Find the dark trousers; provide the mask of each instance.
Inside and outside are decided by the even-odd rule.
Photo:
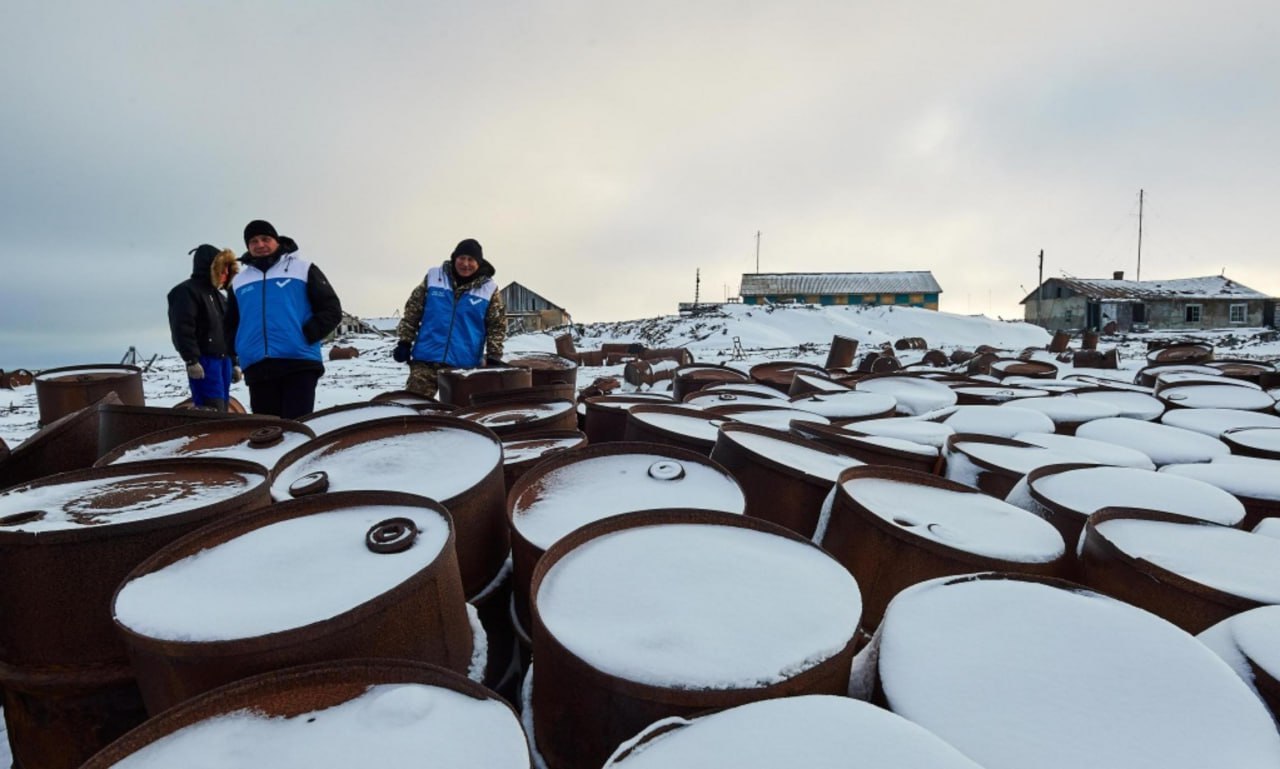
[[[314,412],[315,392],[320,373],[313,371],[302,371],[268,378],[249,385],[251,410],[255,414],[272,415],[287,419],[294,419]]]
[[[193,404],[196,408],[215,408],[221,411],[227,411],[232,373],[232,363],[230,358],[225,356],[214,357],[210,356],[200,356],[199,361],[205,373],[205,377],[200,380],[189,379]]]

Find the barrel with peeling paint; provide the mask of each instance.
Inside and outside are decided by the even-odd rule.
[[[585,398],[580,407],[584,413],[583,431],[592,445],[608,442],[624,440],[628,410],[639,405],[675,405],[667,395],[631,393],[627,394],[601,395]]]
[[[536,387],[557,384],[566,384],[576,389],[577,382],[578,364],[571,359],[557,354],[536,352],[511,353],[503,359],[507,365],[530,369],[532,386]]]
[[[479,393],[531,387],[533,383],[530,369],[511,366],[494,366],[496,367],[461,369],[444,369],[439,372],[437,398],[443,403],[463,408],[470,406],[472,396]]]
[[[597,769],[621,742],[660,718],[683,717],[770,698],[804,694],[843,694],[847,689],[861,604],[856,582],[837,562],[811,542],[779,526],[747,516],[688,510],[655,510],[611,517],[580,528],[556,542],[539,561],[533,577],[533,664],[529,682],[531,741],[551,769]]]
[[[95,403],[114,391],[124,405],[145,406],[142,382],[142,372],[139,367],[128,365],[96,364],[85,366],[70,366],[44,370],[34,379],[41,425],[47,425],[65,415]]]
[[[504,512],[504,489],[500,438],[482,425],[449,416],[415,415],[362,422],[328,432],[284,455],[271,473],[271,495],[278,501],[337,491],[401,491],[434,499],[445,505],[453,519],[458,557],[466,595],[473,596],[485,588],[500,571],[510,549]]]
[[[5,689],[5,716],[14,757],[19,767],[72,768],[145,717],[125,651],[111,621],[111,593],[130,570],[163,546],[222,515],[262,507],[270,503],[264,470],[245,461],[207,460],[163,460],[60,474],[6,490],[0,494],[0,610],[0,685]]]
[[[677,368],[672,379],[672,400],[681,401],[688,395],[710,385],[729,382],[744,383],[752,381],[750,376],[742,371],[727,366],[706,364],[694,364]]]
[[[499,401],[480,406],[472,406],[455,412],[455,417],[482,425],[502,437],[512,437],[548,431],[576,429],[578,416],[573,401],[567,398],[546,397],[542,398],[527,398],[516,401]]]
[[[740,514],[747,511],[748,502],[741,485],[724,467],[696,452],[675,447],[635,442],[612,442],[557,455],[542,462],[509,489],[506,515],[511,532],[516,614],[525,629],[530,627],[529,590],[535,565],[544,552],[565,535],[586,524],[613,515],[658,507],[711,509]]]
[[[157,431],[226,419],[233,415],[200,409],[185,409],[127,405],[121,404],[103,404],[98,407],[98,452],[100,458],[121,445]]]
[[[460,675],[432,665],[402,661],[352,659],[293,668],[238,681],[178,705],[116,741],[85,764],[82,769],[110,769],[117,766],[147,767],[178,766],[199,755],[201,766],[220,769],[287,765],[302,756],[322,753],[333,762],[323,766],[376,766],[382,769],[415,769],[436,760],[442,766],[484,766],[490,769],[529,769],[532,760],[516,714],[490,691]],[[322,719],[323,734],[306,725]],[[252,749],[254,761],[245,764],[244,750]]]
[[[104,455],[94,464],[98,467],[163,458],[217,458],[238,459],[255,463],[269,470],[288,452],[316,437],[306,425],[299,422],[271,417],[243,417],[243,418],[206,421],[154,431],[116,447]]]
[[[474,644],[454,544],[454,532],[448,511],[436,501],[401,492],[355,491],[313,496],[222,519],[167,546],[133,569],[114,595],[113,611],[149,712],[154,715],[206,691],[249,676],[299,665],[348,658],[404,659],[435,664],[466,675],[472,668]]]

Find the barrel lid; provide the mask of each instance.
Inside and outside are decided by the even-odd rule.
[[[850,387],[834,380],[824,371],[821,375],[811,372],[795,372],[794,381],[802,383],[807,391],[830,392],[842,392],[850,390]]]
[[[821,415],[830,419],[860,419],[890,416],[895,412],[897,400],[891,394],[870,391],[853,390],[846,388],[842,391],[830,391],[797,396],[789,400],[793,407]]]
[[[787,396],[775,388],[748,381],[727,381],[710,384],[702,391],[715,392],[729,392],[737,394],[750,394],[777,400],[786,400]]]
[[[308,492],[308,480],[323,473],[326,488],[331,491],[381,489],[410,492],[445,502],[481,483],[501,464],[501,443],[495,434],[475,423],[446,416],[416,415],[395,417],[359,423],[327,433],[293,450],[279,461],[272,475],[272,497],[280,502]]]
[[[703,410],[685,406],[643,405],[630,409],[629,418],[656,430],[676,436],[685,437],[710,444],[716,440],[720,425],[733,421],[731,417],[713,414]]]
[[[554,430],[520,437],[515,437],[503,440],[502,444],[504,465],[511,465],[533,461],[541,458],[549,453],[576,449],[586,445],[586,436],[579,430]]]
[[[569,532],[591,522],[617,514],[659,507],[707,509],[736,513],[745,512],[746,498],[737,481],[724,468],[693,451],[659,444],[632,442],[609,442],[564,455],[531,469],[511,490],[508,508],[512,527],[531,543],[544,551]]]
[[[1024,408],[1019,405],[1000,406],[988,405],[964,405],[956,407],[955,411],[945,418],[944,423],[949,426],[958,433],[981,434],[1007,438],[1020,432],[1052,432],[1056,429],[1053,421],[1042,413]]]
[[[692,407],[703,408],[730,405],[761,404],[783,404],[788,403],[779,391],[774,390],[774,395],[769,396],[752,392],[741,392],[728,389],[718,389],[704,388],[687,395],[681,403]]]
[[[990,371],[998,377],[1014,376],[1051,379],[1056,379],[1058,375],[1058,367],[1052,363],[1045,361],[1032,360],[1026,361],[1015,359],[1001,359],[991,362]]]
[[[830,424],[830,419],[820,414],[800,408],[792,408],[780,405],[762,404],[737,404],[707,407],[706,411],[711,414],[727,417],[739,422],[772,428],[778,430],[786,430],[793,421],[799,421],[820,424]]]
[[[1090,522],[1090,528],[1129,557],[1226,594],[1265,604],[1280,604],[1280,540],[1259,536],[1227,526],[1176,516],[1157,516],[1141,510],[1109,511],[1112,515],[1099,516]]]
[[[1280,501],[1280,461],[1267,459],[1255,459],[1231,457],[1224,457],[1217,461],[1204,463],[1166,465],[1159,471],[1202,481],[1219,488],[1241,499],[1254,500]]]
[[[1223,440],[1234,446],[1264,454],[1272,458],[1280,458],[1280,428],[1268,427],[1232,428],[1223,433]]]
[[[270,418],[244,417],[235,419],[207,420],[152,432],[117,447],[99,459],[96,465],[101,466],[163,458],[187,458],[216,457],[249,461],[270,468],[287,452],[316,436],[306,425],[294,421]]]
[[[553,353],[541,352],[520,352],[510,354],[504,358],[504,362],[511,366],[523,367],[535,370],[549,370],[556,371],[577,369],[578,365],[572,360]]]
[[[860,766],[927,767],[931,769],[981,769],[976,764],[926,730],[882,708],[848,697],[828,695],[807,695],[769,699],[735,707],[689,721],[667,719],[657,723],[616,751],[604,769],[703,769],[716,765],[747,769],[771,769],[791,763],[801,756],[806,767],[833,767],[846,765],[850,756],[857,756]]]
[[[1028,476],[1029,492],[1033,500],[1059,511],[1069,511],[1085,517],[1104,507],[1134,507],[1178,514],[1231,526],[1237,525],[1244,519],[1245,511],[1241,502],[1229,493],[1202,481],[1171,474],[1132,468],[1101,466],[1095,467],[1047,466],[1032,471]]]
[[[638,405],[674,404],[671,398],[664,394],[634,392],[632,393],[592,396],[585,399],[582,404],[587,411],[594,408],[627,411]]]
[[[1024,399],[1017,401],[1016,406],[1040,412],[1049,417],[1056,424],[1076,424],[1097,419],[1115,417],[1119,415],[1120,409],[1115,405],[1097,401],[1083,400],[1072,394],[1065,394],[1039,398]]]
[[[744,450],[754,457],[757,462],[778,467],[807,476],[810,482],[817,481],[827,489],[845,469],[865,464],[855,458],[840,453],[823,445],[792,434],[763,426],[747,424],[728,424],[721,428],[718,443],[730,443]]]
[[[1076,432],[1078,436],[1129,447],[1147,454],[1157,466],[1174,463],[1211,461],[1214,457],[1227,455],[1231,452],[1226,445],[1216,438],[1189,430],[1162,424],[1119,417],[1094,420],[1079,427]]]
[[[1077,461],[1152,470],[1156,468],[1148,456],[1134,449],[1105,442],[1069,435],[1050,433],[1023,432],[1013,436],[1015,440],[1049,449],[1062,454],[1077,457]]]
[[[895,399],[899,413],[908,416],[916,416],[935,410],[952,406],[957,402],[957,396],[946,384],[923,377],[899,375],[886,375],[861,379],[855,385],[855,390],[890,395]]]
[[[141,368],[131,365],[99,364],[91,364],[53,368],[41,371],[35,377],[35,383],[77,383],[93,381],[104,381],[114,379],[133,377],[140,377],[142,372]]]
[[[1149,421],[1160,417],[1165,411],[1165,404],[1149,393],[1122,389],[1103,387],[1098,389],[1079,392],[1074,396],[1081,400],[1101,402],[1113,405],[1119,410],[1118,416]]]
[[[1218,408],[1261,411],[1271,409],[1276,403],[1275,399],[1265,391],[1231,384],[1184,384],[1161,388],[1158,393],[1160,399],[1173,406],[1185,409]]]
[[[497,696],[460,675],[436,666],[397,660],[346,660],[271,672],[232,683],[174,706],[108,746],[84,765],[84,769],[198,766],[214,769],[238,769],[245,766],[245,752],[251,749],[254,766],[327,768],[331,767],[374,766],[390,769],[420,768],[426,755],[440,766],[494,769],[527,769],[531,764],[528,745],[515,713]]]
[[[959,433],[948,440],[948,451],[947,478],[971,487],[979,487],[978,474],[984,470],[1016,476],[1025,475],[1033,470],[1044,466],[1086,461],[1084,457],[1070,453],[1043,447],[1015,439],[964,433]]]
[[[1228,763],[1237,769],[1259,769],[1280,763],[1280,744],[1266,709],[1203,644],[1159,617],[1073,584],[1004,573],[934,579],[906,589],[890,605],[880,628],[876,666],[887,707],[937,735],[983,766],[1071,769],[1082,766],[1158,766],[1164,769],[1191,769]],[[1171,680],[1179,692],[1195,692],[1194,696],[1172,696]]]
[[[906,440],[940,449],[944,447],[948,438],[956,431],[944,424],[919,419],[903,418],[882,418],[884,419],[864,420],[843,426],[846,431],[856,434],[890,437]]]
[[[1196,636],[1230,665],[1246,684],[1257,691],[1255,666],[1275,680],[1280,678],[1280,606],[1262,606],[1231,616]]]
[[[605,674],[654,687],[714,690],[756,689],[785,681],[841,653],[851,645],[861,613],[860,593],[854,579],[837,561],[810,542],[754,519],[704,511],[678,519],[674,511],[659,511],[655,518],[639,512],[595,522],[559,541],[541,560],[534,577],[534,617],[563,648]]]
[[[262,467],[247,462],[222,459],[167,459],[56,474],[0,491],[0,537],[15,534],[47,536],[59,532],[116,530],[121,527],[173,517],[230,503],[265,484],[266,474]]]
[[[1183,408],[1169,410],[1162,415],[1160,423],[1219,438],[1227,431],[1240,428],[1280,428],[1280,417],[1273,414],[1229,408]]]
[[[418,414],[417,410],[409,405],[392,402],[371,402],[367,403],[348,403],[320,410],[300,418],[298,421],[304,424],[314,432],[317,437],[340,428],[356,424],[385,418]]]
[[[132,632],[155,639],[200,643],[252,638],[304,627],[336,617],[393,590],[435,561],[451,538],[451,523],[444,507],[430,500],[366,500],[360,495],[349,495],[339,504],[332,495],[297,516],[282,515],[282,505],[254,513],[254,522],[231,534],[214,529],[203,529],[183,542],[183,551],[196,553],[162,564],[150,562],[121,586],[113,603],[116,620]]]
[[[458,418],[474,422],[499,432],[516,428],[526,428],[551,422],[574,410],[574,403],[567,399],[549,398],[540,402],[529,400],[517,402],[500,402],[459,410],[453,415]]]
[[[1008,385],[991,385],[966,384],[953,386],[952,390],[956,395],[959,402],[999,405],[1011,401],[1031,400],[1048,396],[1051,392],[1047,389]]]
[[[927,540],[950,549],[982,557],[1017,563],[1049,563],[1063,557],[1065,548],[1061,533],[1043,518],[965,486],[921,473],[895,468],[868,466],[845,474],[839,481],[840,493],[905,536]]]

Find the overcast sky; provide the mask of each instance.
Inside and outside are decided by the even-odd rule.
[[[132,344],[144,354],[169,353],[164,294],[190,272],[188,250],[205,241],[243,251],[242,228],[252,218],[267,218],[328,274],[347,310],[364,316],[389,315],[402,306],[414,284],[462,238],[478,238],[503,285],[515,279],[588,322],[665,314],[692,297],[699,268],[703,299],[723,299],[756,264],[756,231],[761,231],[760,271],[932,270],[943,288],[942,310],[1022,317],[1018,301],[1036,285],[1036,254],[1045,249],[1045,275],[1100,277],[1137,270],[1138,189],[1146,189],[1142,278],[1188,277],[1222,272],[1258,290],[1280,295],[1275,223],[1280,210],[1280,1],[1262,0],[795,2],[88,2],[6,0],[0,8],[0,368],[114,361]]]

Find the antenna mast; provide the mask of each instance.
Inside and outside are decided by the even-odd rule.
[[[1043,276],[1044,251],[1042,248],[1039,253],[1038,283],[1036,295],[1036,318],[1037,324],[1043,324],[1043,320],[1041,312],[1041,299],[1043,292],[1043,285],[1044,281]]]
[[[760,274],[759,266],[760,242],[761,232],[757,230],[756,237],[756,274]]]
[[[1140,188],[1139,201],[1138,243],[1137,248],[1137,261],[1136,280],[1140,281],[1141,275],[1141,255],[1142,245],[1143,223],[1144,195],[1144,190]]]
[[[696,307],[699,303],[700,283],[700,268],[695,271],[695,287],[694,304]]]

